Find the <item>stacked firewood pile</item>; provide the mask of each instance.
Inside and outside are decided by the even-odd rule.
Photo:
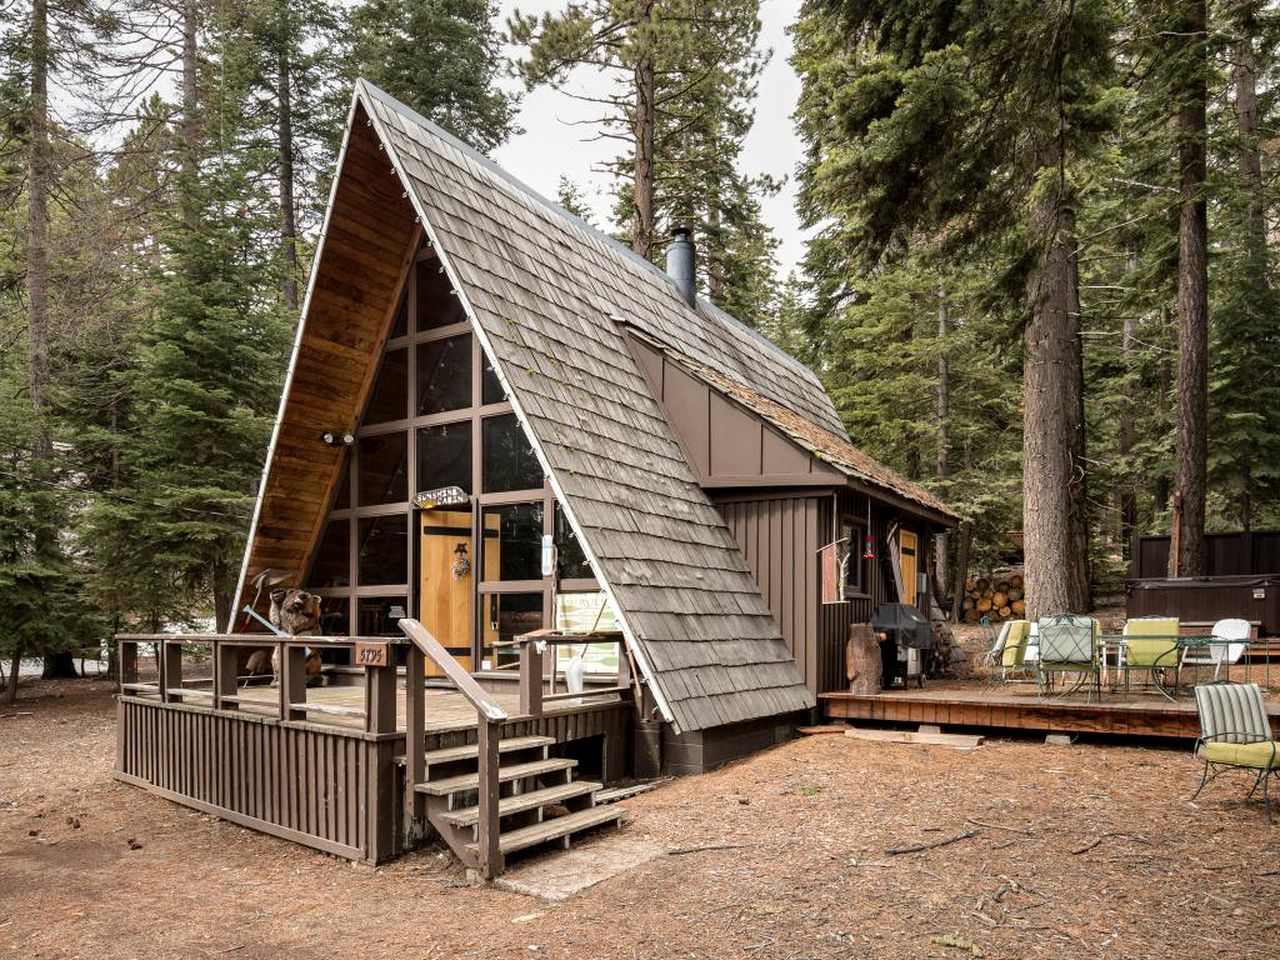
[[[1010,619],[1019,619],[1025,614],[1025,602],[1023,598],[1023,576],[1017,573],[1009,573],[1005,575],[994,574],[990,577],[969,578],[965,581],[964,593],[961,599],[961,616],[965,623],[977,623],[984,615],[992,622],[1000,622]]]

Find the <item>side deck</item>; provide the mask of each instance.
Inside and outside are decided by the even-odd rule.
[[[253,638],[175,638],[162,639],[156,677],[139,676],[136,646],[153,638],[123,639],[115,777],[208,814],[336,855],[371,864],[383,862],[419,844],[429,831],[406,812],[406,794],[412,796],[410,730],[417,731],[417,756],[447,748],[471,747],[473,756],[483,735],[474,702],[458,689],[406,688],[406,670],[389,661],[369,667],[349,685],[307,687],[302,676],[302,646],[298,644],[293,671],[286,669],[279,685],[246,686],[235,665],[235,648],[249,646]],[[489,725],[499,740],[533,737],[546,738],[552,755],[569,757],[605,783],[625,776],[633,706],[628,696],[614,687],[572,698],[559,694],[545,702],[535,695],[531,710],[526,686],[520,694],[492,692],[485,697],[498,718]],[[185,657],[182,650],[202,641],[214,647],[213,656]],[[333,643],[354,646],[355,638]]]

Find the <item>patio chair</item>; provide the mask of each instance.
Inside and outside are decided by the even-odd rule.
[[[1177,668],[1179,664],[1179,651],[1177,639],[1180,631],[1179,619],[1175,617],[1145,617],[1130,619],[1125,623],[1123,631],[1125,639],[1119,667],[1124,672],[1126,689],[1128,685],[1130,672],[1135,669],[1150,671],[1153,683],[1163,692],[1164,684],[1157,681],[1157,671]]]
[[[1100,627],[1092,617],[1072,614],[1057,614],[1038,618],[1039,658],[1037,662],[1037,678],[1040,695],[1054,692],[1058,695],[1067,695],[1088,681],[1090,696],[1101,693],[1101,674],[1099,654]]]
[[[1220,672],[1224,664],[1229,668],[1240,660],[1246,651],[1252,628],[1248,620],[1236,618],[1228,618],[1217,621],[1211,631],[1214,641],[1206,647],[1185,647],[1178,665],[1179,681],[1182,668],[1189,666],[1214,666],[1214,682],[1218,681]]]
[[[992,664],[1000,667],[999,679],[1003,681],[1010,680],[1013,673],[1026,673],[1025,659],[1028,641],[1030,624],[1024,620],[1010,620],[1003,623],[997,644],[1000,648]]]
[[[1213,684],[1197,685],[1194,690],[1201,731],[1196,747],[1197,755],[1206,762],[1200,785],[1191,799],[1196,798],[1207,783],[1224,770],[1233,768],[1252,771],[1256,774],[1249,798],[1261,784],[1268,821],[1272,820],[1268,781],[1280,771],[1280,744],[1273,739],[1270,721],[1259,685],[1251,684]]]

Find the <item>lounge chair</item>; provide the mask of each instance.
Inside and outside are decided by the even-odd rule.
[[[1202,734],[1196,745],[1197,755],[1206,762],[1201,782],[1192,799],[1199,795],[1206,784],[1224,770],[1233,768],[1253,771],[1256,776],[1249,797],[1262,785],[1267,818],[1271,820],[1269,780],[1280,772],[1280,744],[1274,740],[1269,717],[1258,684],[1213,684],[1197,685],[1194,690]]]
[[[1249,621],[1237,618],[1220,619],[1211,630],[1214,641],[1206,647],[1184,647],[1178,667],[1180,680],[1181,670],[1187,666],[1214,666],[1214,682],[1219,679],[1220,671],[1224,664],[1229,668],[1241,659],[1247,648],[1252,629]]]

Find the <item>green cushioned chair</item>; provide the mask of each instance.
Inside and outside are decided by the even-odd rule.
[[[1177,641],[1180,631],[1180,623],[1177,617],[1146,617],[1127,620],[1124,627],[1125,641],[1122,666],[1127,686],[1131,670],[1150,671],[1166,668],[1177,670],[1180,659]]]
[[[1101,694],[1101,667],[1099,655],[1100,625],[1091,617],[1067,613],[1041,617],[1038,621],[1039,658],[1037,662],[1037,679],[1041,695],[1051,692],[1060,695],[1071,693],[1087,682],[1089,696]]]
[[[1243,769],[1255,773],[1255,778],[1250,797],[1261,784],[1268,821],[1272,818],[1268,783],[1273,776],[1280,775],[1280,743],[1274,740],[1269,718],[1259,685],[1251,684],[1211,684],[1195,686],[1194,691],[1202,735],[1197,742],[1197,754],[1206,762],[1202,780],[1192,799],[1199,795],[1207,783],[1225,769]]]
[[[1009,620],[1003,625],[1001,633],[1004,639],[1000,655],[1001,679],[1008,680],[1012,672],[1026,672],[1025,661],[1031,624],[1025,620]]]

